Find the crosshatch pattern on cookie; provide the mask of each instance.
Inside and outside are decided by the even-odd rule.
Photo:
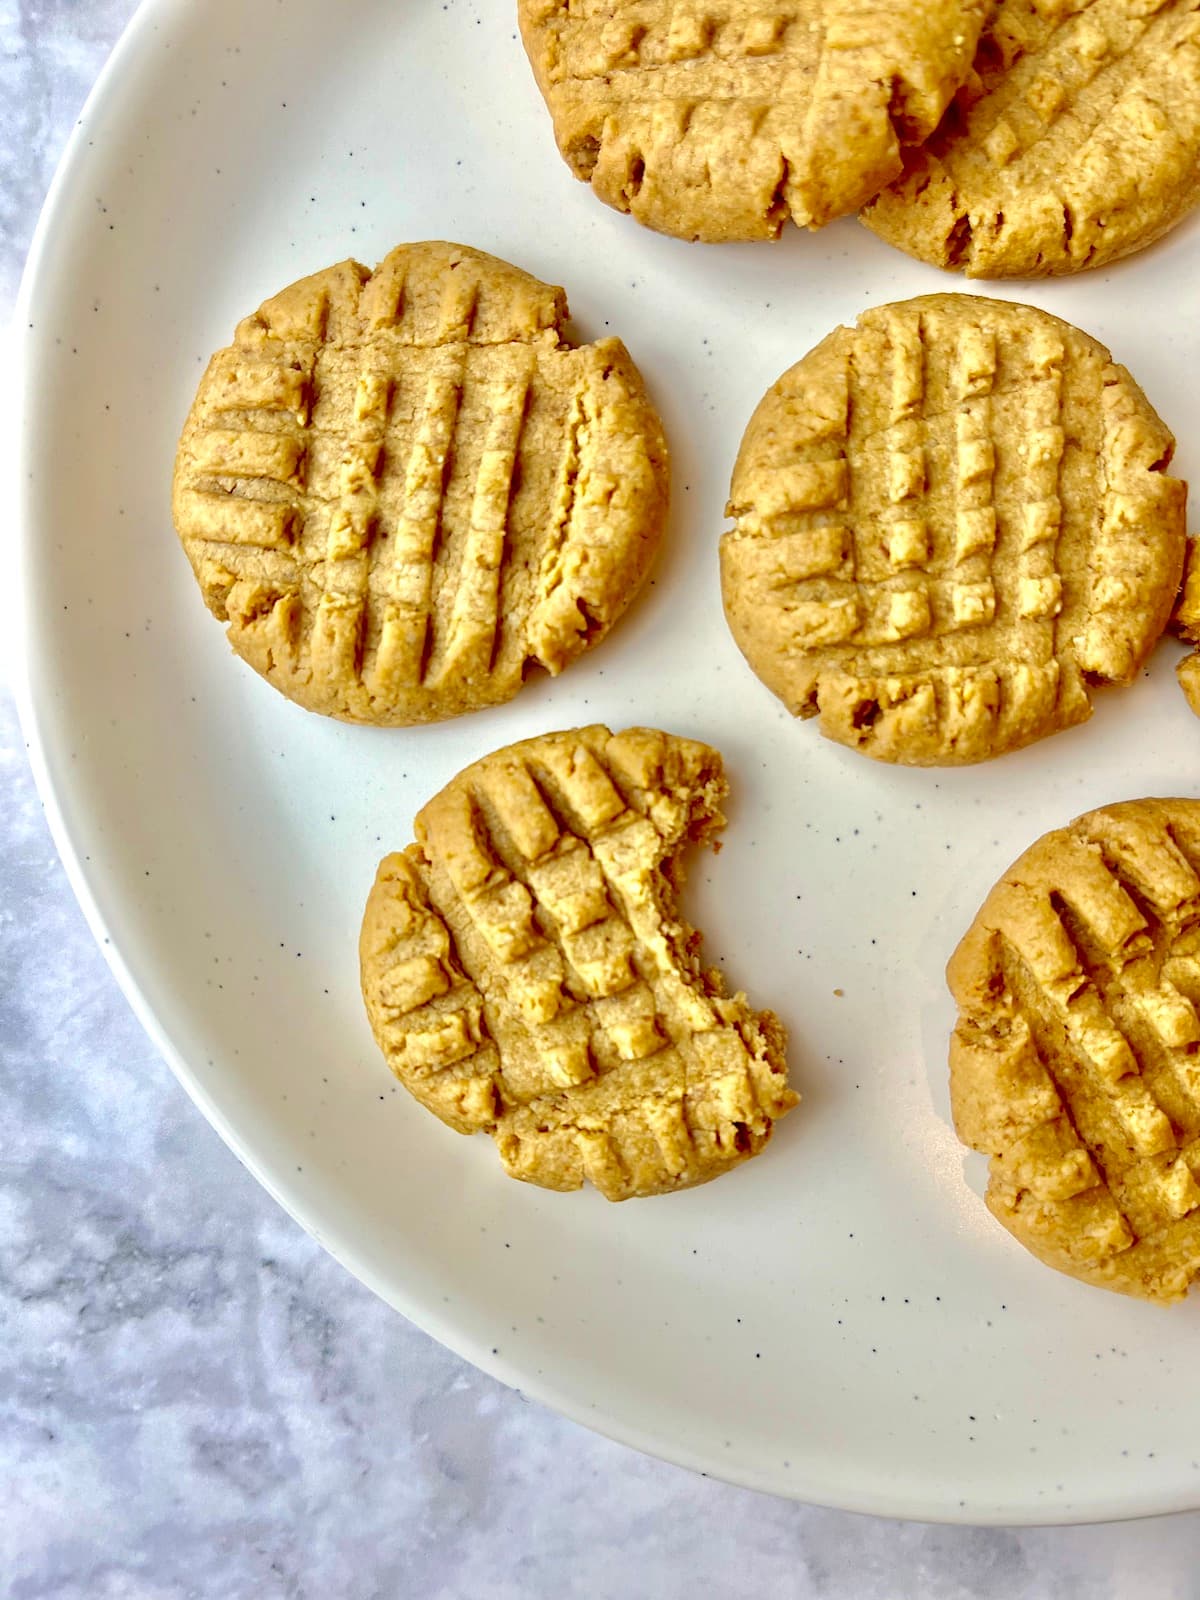
[[[1164,473],[1174,443],[1131,379],[1094,340],[1042,312],[975,297],[933,296],[868,311],[854,329],[840,329],[780,380],[754,415],[738,458],[729,510],[737,525],[722,541],[723,582],[730,624],[751,665],[797,715],[820,715],[826,734],[885,759],[935,764],[983,759],[1088,717],[1091,683],[1130,681],[1166,624],[1182,561],[1184,486]]]
[[[1167,1303],[1184,1295],[1200,1263],[1200,801],[1148,799],[1102,808],[1041,839],[1003,876],[949,964],[948,978],[960,1012],[950,1051],[955,1122],[962,1141],[991,1156],[988,1207],[1021,1242],[1050,1265],[1111,1289]]]
[[[361,948],[364,997],[377,1039],[392,1069],[416,1097],[459,1131],[490,1131],[510,1174],[553,1188],[576,1188],[587,1178],[612,1199],[671,1190],[706,1180],[762,1149],[775,1121],[796,1102],[786,1083],[781,1029],[772,1014],[751,1012],[742,996],[727,997],[717,972],[700,967],[697,938],[672,908],[682,848],[717,831],[725,782],[718,753],[702,745],[650,731],[592,728],[527,741],[492,755],[463,772],[417,817],[418,844],[382,861],[364,920]]]
[[[522,34],[567,163],[609,204],[650,226],[686,237],[717,239],[775,237],[789,216],[801,226],[817,226],[862,204],[900,172],[900,144],[927,138],[969,68],[986,7],[981,0],[949,0],[937,5],[882,7],[874,0],[801,0],[771,5],[749,0],[520,0]]]
[[[574,349],[560,339],[567,309],[561,293],[489,257],[454,246],[415,246],[395,251],[373,274],[351,262],[294,285],[240,324],[234,346],[213,357],[181,441],[175,488],[175,520],[210,607],[228,626],[234,648],[294,699],[351,720],[401,723],[434,719],[511,698],[531,661],[555,673],[609,629],[647,572],[666,508],[666,454],[659,424],[623,345],[612,339]]]
[[[963,95],[924,149],[906,154],[906,174],[863,213],[867,224],[896,245],[927,260],[977,276],[1027,276],[1093,267],[1139,248],[1173,225],[1200,196],[1200,0],[1001,0],[985,29],[976,63],[977,85]]]

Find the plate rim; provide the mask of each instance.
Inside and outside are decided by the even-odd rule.
[[[51,836],[69,884],[96,943],[134,1015],[184,1091],[233,1154],[282,1209],[345,1270],[391,1308],[469,1364],[550,1410],[597,1434],[662,1461],[755,1492],[839,1511],[910,1521],[973,1527],[1047,1527],[1124,1521],[1189,1512],[1200,1506],[1198,1489],[1103,1498],[1069,1508],[1014,1498],[1002,1507],[969,1508],[874,1490],[827,1492],[809,1478],[787,1487],[749,1466],[724,1465],[653,1428],[588,1409],[570,1390],[496,1353],[462,1325],[377,1272],[360,1253],[349,1229],[327,1224],[281,1170],[253,1150],[203,1084],[146,997],[104,911],[101,893],[69,826],[51,762],[53,738],[40,715],[33,660],[38,641],[30,583],[34,518],[25,466],[34,440],[29,401],[37,377],[30,315],[55,234],[73,212],[76,188],[90,157],[86,129],[105,103],[119,98],[126,69],[148,33],[174,9],[190,10],[185,0],[139,0],[85,100],[61,154],[38,217],[15,300],[8,346],[14,377],[9,456],[15,579],[9,611],[13,631],[8,673],[25,748]]]

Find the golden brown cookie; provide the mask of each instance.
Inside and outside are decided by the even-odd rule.
[[[867,207],[862,218],[880,237],[925,261],[975,277],[1044,276],[1099,266],[1142,248],[1173,227],[1200,198],[1200,0],[1001,0],[980,41],[974,81],[960,96],[925,147],[905,152],[903,176]]]
[[[652,561],[667,505],[667,454],[660,424],[625,348],[612,337],[576,349],[564,338],[565,295],[504,262],[460,245],[429,243],[398,247],[372,273],[351,260],[293,284],[239,324],[233,345],[212,357],[182,434],[173,484],[176,525],[209,607],[228,627],[232,647],[284,694],[310,709],[354,721],[395,726],[443,719],[511,699],[532,664],[555,673],[604,636],[636,593]]]
[[[950,1050],[953,1114],[960,1139],[991,1156],[987,1205],[1016,1238],[1047,1264],[1093,1284],[1164,1303],[1179,1299],[1200,1270],[1200,872],[1200,801],[1150,798],[1100,808],[1041,838],[1003,875],[951,959],[946,974],[960,1012]]]
[[[1183,584],[1172,620],[1172,631],[1194,646],[1200,647],[1200,545],[1194,538],[1188,542]],[[1200,717],[1200,648],[1178,662],[1175,670],[1181,687],[1192,711]]]
[[[722,583],[728,622],[751,667],[796,716],[818,716],[825,735],[879,759],[918,765],[970,763],[1009,751],[1089,717],[1091,685],[1131,681],[1167,622],[1180,577],[1186,486],[1166,474],[1174,441],[1126,370],[1094,339],[1040,310],[976,296],[938,295],[871,309],[852,328],[839,328],[777,382],[751,419],[734,471],[729,512],[736,524],[721,542]]]
[[[713,241],[776,238],[789,215],[800,226],[817,227],[860,206],[901,172],[901,145],[926,139],[969,69],[988,0],[914,0],[888,7],[871,0],[798,0],[768,6],[753,0],[517,0],[521,32],[565,161],[604,201],[650,227],[684,238]]]
[[[718,752],[692,741],[641,728],[614,735],[601,726],[525,740],[472,764],[425,806],[416,819],[417,844],[383,859],[367,904],[360,945],[363,993],[375,1036],[393,1072],[417,1099],[459,1132],[489,1131],[509,1175],[553,1189],[576,1189],[587,1178],[611,1200],[666,1192],[707,1181],[763,1149],[774,1124],[798,1099],[787,1087],[782,1027],[770,1012],[753,1013],[742,995],[726,997],[719,973],[701,966],[698,935],[678,918],[673,901],[682,880],[681,854],[691,842],[710,842],[725,822],[719,808],[727,787]]]

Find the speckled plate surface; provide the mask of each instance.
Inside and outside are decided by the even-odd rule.
[[[1200,794],[1200,730],[1175,687],[1169,643],[1133,689],[1102,694],[1092,723],[980,769],[938,773],[879,768],[793,724],[743,665],[721,617],[715,552],[730,468],[749,411],[781,370],[864,304],[955,286],[847,222],[775,247],[686,247],[604,210],[561,166],[506,3],[155,0],[142,9],[91,101],[56,183],[31,262],[20,316],[23,412],[18,443],[27,728],[64,859],[122,983],[191,1095],[272,1192],[355,1273],[450,1346],[534,1396],[618,1438],[711,1473],[786,1495],[907,1517],[1010,1521],[1102,1518],[1200,1505],[1200,1394],[1190,1379],[1200,1304],[1165,1313],[1084,1288],[1037,1265],[983,1211],[981,1162],[964,1158],[947,1121],[945,959],[995,876],[1038,833],[1097,803],[1140,793]],[[434,236],[475,243],[567,287],[581,332],[619,331],[640,363],[665,418],[677,472],[672,528],[654,585],[604,646],[558,681],[534,681],[512,706],[422,731],[384,733],[338,726],[292,708],[233,658],[201,603],[169,522],[169,477],[175,438],[205,357],[268,292],[351,252],[371,264],[399,240]],[[354,941],[378,854],[409,839],[413,810],[468,759],[518,737],[591,719],[659,724],[721,746],[736,784],[725,851],[696,864],[687,905],[735,982],[784,1015],[804,1103],[762,1158],[716,1185],[614,1208],[590,1192],[560,1197],[504,1180],[488,1141],[457,1139],[394,1087],[371,1041],[358,996]],[[1180,437],[1179,469],[1199,471],[1200,227],[1193,221],[1145,256],[1080,281],[1004,287],[1095,332],[1128,362]]]

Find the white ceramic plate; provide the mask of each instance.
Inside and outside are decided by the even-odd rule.
[[[20,484],[28,730],[64,859],[119,978],[185,1086],[237,1153],[305,1226],[378,1293],[471,1360],[554,1407],[639,1447],[746,1485],[853,1509],[973,1522],[1101,1518],[1200,1505],[1200,1391],[1192,1380],[1200,1304],[1166,1313],[1082,1287],[1038,1265],[990,1220],[981,1204],[982,1162],[965,1160],[947,1121],[945,958],[999,871],[1040,832],[1099,802],[1146,793],[1200,794],[1200,730],[1175,686],[1169,644],[1135,688],[1101,694],[1091,724],[975,770],[935,773],[878,767],[793,724],[743,664],[721,619],[715,554],[730,466],[751,407],[782,369],[865,304],[956,286],[847,222],[776,246],[696,248],[655,236],[601,207],[561,166],[517,38],[510,0],[279,0],[155,0],[141,9],[87,109],[49,202],[24,289]],[[167,495],[175,437],[205,358],[267,293],[350,252],[371,264],[399,240],[465,240],[567,286],[581,332],[619,331],[639,362],[665,417],[676,467],[673,523],[654,586],[605,645],[559,680],[537,680],[509,707],[418,732],[353,730],[294,709],[234,659],[202,605],[171,528]],[[355,935],[378,855],[409,840],[413,810],[469,759],[516,738],[593,719],[656,724],[717,743],[736,784],[725,852],[696,865],[688,906],[734,980],[784,1014],[803,1104],[762,1159],[703,1190],[613,1208],[594,1194],[550,1195],[504,1179],[489,1141],[457,1139],[396,1089],[373,1045],[358,997]],[[1194,223],[1116,271],[1000,291],[1059,312],[1112,344],[1180,435],[1179,469],[1199,472],[1200,230]]]

